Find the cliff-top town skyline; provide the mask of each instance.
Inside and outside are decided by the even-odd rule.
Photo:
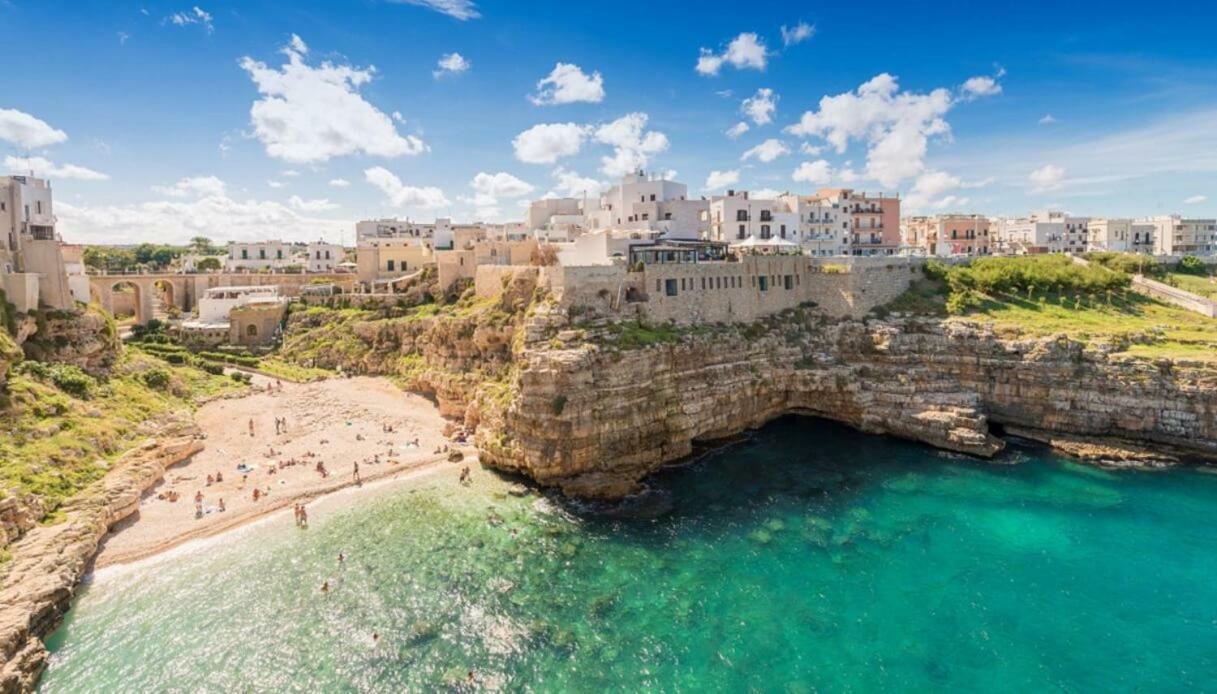
[[[382,218],[500,224],[524,221],[537,198],[597,198],[638,169],[685,183],[689,200],[714,199],[733,189],[759,201],[835,188],[900,196],[902,217],[955,214],[1028,219],[1035,210],[1079,218],[1213,218],[1215,213],[1217,98],[1202,49],[1187,37],[1201,22],[1183,21],[1166,7],[1151,25],[1125,30],[1074,19],[1072,8],[1053,12],[1067,32],[1043,32],[1041,24],[1005,18],[1000,44],[959,28],[984,16],[957,17],[946,7],[868,19],[869,50],[856,51],[856,19],[842,9],[759,5],[743,18],[723,7],[645,9],[649,22],[689,27],[641,47],[617,41],[589,43],[615,10],[586,7],[551,26],[519,26],[518,8],[445,0],[302,11],[291,7],[82,5],[66,19],[51,5],[13,2],[0,7],[0,33],[16,54],[38,39],[17,29],[54,22],[90,60],[82,71],[70,55],[48,56],[35,72],[12,75],[13,99],[0,105],[0,150],[4,171],[53,181],[59,230],[68,243],[184,242],[201,233],[219,241],[325,241],[354,246],[356,221]],[[938,50],[902,50],[897,34],[921,36]],[[87,112],[54,97],[46,84],[89,101]],[[1139,49],[1128,56],[1112,48],[1134,37]],[[1170,42],[1151,39],[1172,26]],[[512,42],[495,34],[511,26]],[[110,91],[95,87],[103,73]]]

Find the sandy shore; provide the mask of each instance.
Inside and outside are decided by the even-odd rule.
[[[282,383],[281,389],[207,403],[196,414],[196,420],[205,437],[205,449],[189,460],[166,471],[164,480],[144,494],[138,512],[115,526],[105,538],[93,566],[97,568],[144,559],[192,540],[213,536],[290,507],[355,485],[354,464],[359,462],[360,484],[393,478],[410,479],[426,475],[431,468],[458,470],[465,465],[475,468],[473,447],[459,446],[442,435],[446,424],[433,404],[421,396],[404,393],[385,379],[364,377],[303,384]],[[436,451],[446,446],[462,451],[468,460],[458,465],[447,461],[448,454]],[[197,515],[195,497],[201,491],[203,514]],[[287,425],[276,433],[276,419],[285,420]],[[267,379],[257,378],[254,385],[265,387]],[[316,467],[321,462],[328,474],[323,476]]]

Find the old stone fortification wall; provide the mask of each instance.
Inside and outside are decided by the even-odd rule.
[[[903,294],[922,267],[920,259],[875,257],[825,259],[796,256],[746,256],[738,262],[710,262],[694,264],[649,264],[639,271],[630,271],[624,264],[558,267],[547,277],[560,305],[577,313],[620,319],[637,319],[652,323],[698,324],[751,322],[811,302],[833,317],[859,317]]]
[[[168,467],[189,457],[202,448],[193,425],[181,420],[160,436],[128,454],[116,463],[113,471],[62,507],[65,517],[60,523],[35,526],[9,547],[13,558],[0,569],[0,683],[0,693],[32,691],[45,664],[47,653],[42,640],[53,631],[68,608],[74,589],[97,550],[98,543],[111,526],[138,510],[140,496],[161,478]]]
[[[1002,339],[988,329],[973,324],[930,321],[827,321],[809,311],[796,318],[773,322],[765,329],[727,329],[685,336],[679,342],[626,350],[571,340],[561,347],[540,339],[523,352],[518,395],[496,425],[479,428],[477,438],[484,463],[517,471],[576,495],[616,497],[633,491],[641,478],[667,462],[689,455],[697,442],[723,438],[788,412],[803,412],[848,423],[864,431],[899,436],[966,453],[990,455],[1003,446],[988,430],[992,422],[1052,433],[1151,442],[1162,447],[1217,459],[1217,370],[1197,365],[1162,365],[1113,356],[1065,339]]]

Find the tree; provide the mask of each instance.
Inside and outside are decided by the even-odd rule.
[[[218,258],[214,257],[207,257],[202,259],[197,263],[196,268],[200,271],[216,271],[221,269],[221,264]]]

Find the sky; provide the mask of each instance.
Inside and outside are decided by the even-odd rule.
[[[681,181],[697,196],[744,188],[759,196],[837,186],[902,194],[904,213],[969,212],[1007,216],[1048,208],[1095,216],[1217,215],[1217,5],[1211,2],[1133,3],[815,2],[581,3],[479,0],[385,0],[232,2],[0,0],[0,42],[7,50],[0,91],[0,160],[9,173],[34,173],[52,180],[60,232],[73,243],[182,242],[201,234],[217,241],[275,239],[353,242],[355,220],[385,216],[419,220],[502,221],[521,219],[529,199],[594,194],[636,168]]]

